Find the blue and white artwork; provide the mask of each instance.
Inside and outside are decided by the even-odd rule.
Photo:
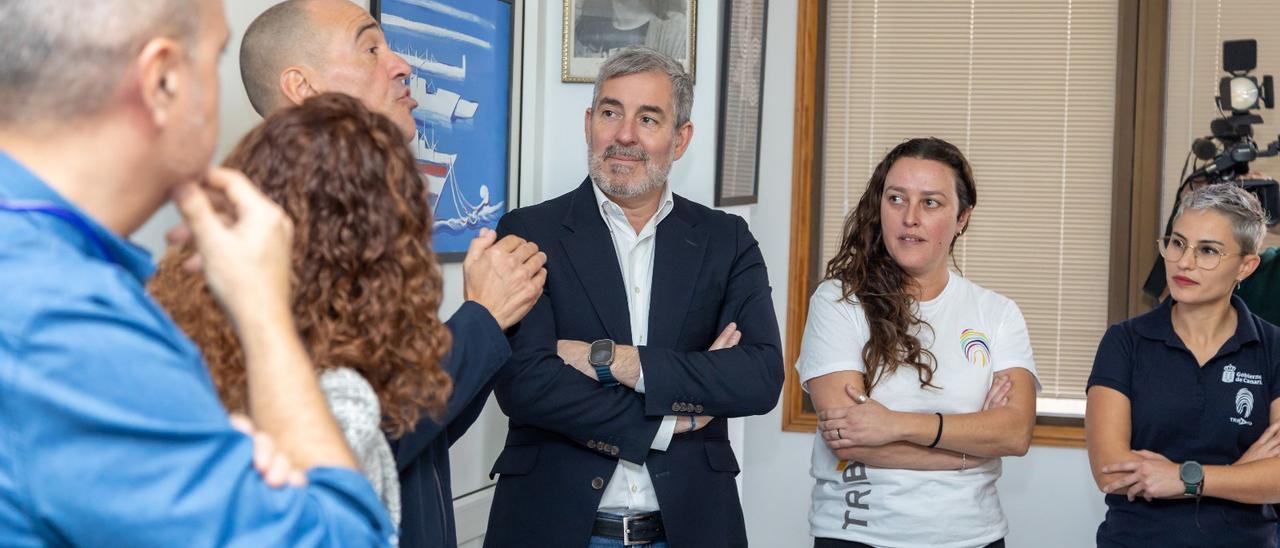
[[[413,67],[410,82],[412,96],[419,103],[412,113],[418,126],[413,146],[420,173],[428,184],[434,220],[433,248],[443,258],[458,259],[481,228],[494,228],[507,207],[510,158],[509,152],[512,57],[512,29],[513,7],[509,0],[381,0],[376,6],[389,45]]]

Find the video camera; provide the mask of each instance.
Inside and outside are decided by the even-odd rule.
[[[1221,78],[1216,102],[1221,116],[1210,123],[1211,136],[1194,139],[1180,177],[1181,183],[1175,196],[1174,206],[1166,225],[1164,236],[1171,234],[1173,220],[1185,189],[1194,183],[1217,184],[1226,183],[1235,184],[1254,194],[1260,201],[1271,225],[1280,223],[1280,183],[1270,178],[1257,178],[1250,175],[1249,163],[1259,158],[1280,155],[1280,137],[1260,149],[1253,137],[1253,125],[1263,123],[1262,117],[1251,112],[1263,108],[1272,109],[1275,105],[1273,76],[1264,75],[1261,82],[1249,73],[1257,67],[1257,40],[1223,41],[1223,68],[1229,75]],[[1165,273],[1163,261],[1158,258],[1143,288],[1147,295],[1157,299],[1165,287]],[[1189,163],[1192,155],[1198,160],[1195,164]],[[1188,167],[1193,169],[1187,174]]]

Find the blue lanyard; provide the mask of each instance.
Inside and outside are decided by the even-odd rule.
[[[0,200],[0,211],[41,213],[55,217],[69,224],[88,240],[104,258],[114,263],[118,262],[110,251],[106,243],[97,231],[86,222],[83,218],[69,210],[51,202],[27,200]]]

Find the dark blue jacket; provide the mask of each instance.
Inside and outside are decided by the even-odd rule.
[[[510,355],[510,347],[502,331],[490,313],[481,305],[468,301],[446,323],[453,337],[451,349],[443,365],[454,383],[443,422],[437,423],[427,416],[420,420],[413,431],[398,439],[390,440],[398,466],[401,484],[402,516],[400,544],[402,548],[437,547],[456,548],[456,535],[450,477],[449,448],[474,422],[483,409],[492,388],[491,380]]]
[[[545,293],[526,318],[508,331],[513,355],[496,377],[495,395],[511,423],[505,447],[491,473],[500,474],[485,540],[485,547],[579,547],[587,545],[603,489],[621,459],[648,466],[672,548],[746,546],[745,528],[735,481],[739,468],[728,440],[725,418],[767,413],[776,405],[784,378],[778,328],[765,266],[756,242],[742,219],[675,196],[673,211],[657,226],[647,345],[639,348],[647,393],[641,395],[623,386],[605,387],[562,362],[556,355],[557,339],[588,341],[608,337],[621,344],[631,344],[628,304],[617,255],[588,180],[569,194],[506,214],[498,225],[498,234],[514,233],[536,243],[548,256]],[[697,432],[675,435],[666,452],[649,450],[664,415],[707,415],[719,418]],[[737,347],[712,353],[705,351],[728,322],[736,321],[743,336]]]

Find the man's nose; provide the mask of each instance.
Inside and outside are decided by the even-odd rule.
[[[629,145],[636,143],[636,133],[634,123],[634,121],[626,120],[619,124],[618,130],[614,136],[615,141],[620,144]]]
[[[393,71],[392,75],[393,79],[402,81],[408,78],[412,72],[412,68],[402,57],[391,51],[392,61],[391,71]]]

